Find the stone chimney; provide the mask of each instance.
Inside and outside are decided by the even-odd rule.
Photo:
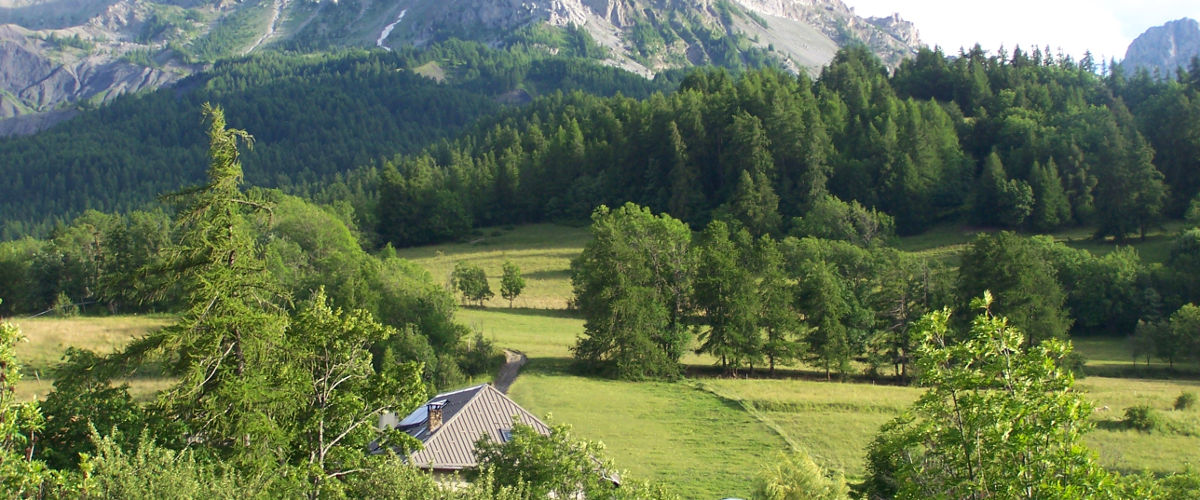
[[[428,431],[431,433],[435,431],[442,426],[443,422],[442,414],[442,410],[446,402],[442,400],[432,402],[427,405],[428,419]]]

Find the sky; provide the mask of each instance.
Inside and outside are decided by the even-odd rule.
[[[861,16],[887,16],[898,12],[903,19],[913,22],[919,31],[922,42],[930,46],[939,45],[948,53],[956,53],[960,47],[970,47],[977,43],[990,52],[995,52],[1002,44],[1009,52],[1016,44],[1027,50],[1034,45],[1042,47],[1049,45],[1055,53],[1060,48],[1077,59],[1087,50],[1091,50],[1096,60],[1122,59],[1130,42],[1147,29],[1184,17],[1200,20],[1200,0],[1008,0],[1001,2],[950,0],[842,0]]]

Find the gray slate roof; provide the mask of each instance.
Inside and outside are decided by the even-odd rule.
[[[548,426],[489,384],[481,385],[436,395],[421,407],[404,418],[396,427],[423,442],[424,448],[412,454],[409,460],[417,466],[437,470],[456,470],[478,466],[474,451],[474,442],[485,434],[499,443],[506,439],[506,431],[511,431],[514,415],[520,422],[532,427],[542,434],[549,434],[550,430]],[[427,409],[431,403],[444,402],[442,409],[442,425],[430,432]]]

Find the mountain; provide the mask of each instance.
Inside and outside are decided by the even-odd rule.
[[[484,42],[494,47],[520,46],[552,53],[581,47],[581,54],[647,76],[673,68],[710,64],[732,67],[777,63],[796,71],[814,72],[830,60],[840,46],[863,43],[891,67],[912,54],[920,42],[914,25],[897,17],[860,18],[840,0],[449,0],[434,2],[403,0],[0,0],[0,136],[35,131],[121,94],[170,85],[223,59],[276,49],[305,52],[334,50],[349,47],[421,47],[451,38]]]
[[[1188,68],[1192,58],[1200,56],[1200,23],[1191,18],[1182,18],[1147,30],[1133,41],[1128,48],[1123,63],[1124,68],[1131,73],[1144,69],[1155,72],[1164,77],[1174,75],[1178,67]]]

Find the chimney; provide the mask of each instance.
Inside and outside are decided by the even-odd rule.
[[[442,409],[447,402],[443,400],[442,400],[432,402],[427,405],[428,419],[428,431],[431,433],[440,428],[443,422],[442,415]]]

